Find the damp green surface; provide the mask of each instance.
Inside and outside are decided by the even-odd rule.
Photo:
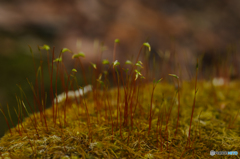
[[[88,93],[78,103],[74,100],[58,104],[58,116],[54,125],[52,114],[52,108],[47,109],[44,113],[46,117],[47,127],[40,113],[35,114],[37,123],[34,122],[34,116],[32,115],[24,120],[24,122],[11,129],[12,135],[8,132],[0,141],[0,158],[74,158],[147,158],[151,159],[158,158],[231,158],[239,158],[239,155],[235,156],[210,156],[210,150],[221,151],[238,151],[240,154],[240,120],[238,114],[240,102],[240,82],[231,82],[221,86],[215,86],[210,82],[202,81],[198,82],[195,108],[192,120],[190,143],[188,143],[189,128],[194,97],[195,89],[194,90],[195,82],[190,81],[181,83],[180,92],[180,110],[178,130],[175,137],[178,112],[178,99],[177,88],[172,84],[164,83],[159,83],[156,88],[153,95],[152,124],[150,134],[148,134],[149,124],[149,115],[151,102],[152,84],[141,85],[136,87],[139,90],[128,103],[129,112],[128,117],[128,124],[124,123],[123,115],[123,111],[125,104],[124,93],[124,89],[120,87],[120,99],[118,104],[117,100],[117,88],[106,91],[101,90]],[[64,109],[66,105],[66,119],[64,122]],[[86,105],[90,116],[88,117],[86,111]],[[120,112],[117,111],[117,105],[119,105]],[[171,114],[170,111],[172,105]]]

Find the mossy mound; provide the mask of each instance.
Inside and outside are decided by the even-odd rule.
[[[188,141],[189,127],[194,96],[194,82],[183,82],[180,91],[180,112],[178,129],[175,137],[178,112],[178,103],[177,88],[170,84],[164,83],[159,83],[154,92],[152,115],[152,125],[150,133],[148,135],[149,123],[149,115],[151,102],[152,84],[141,85],[136,87],[137,89],[133,97],[128,99],[128,111],[133,113],[128,114],[128,123],[124,122],[124,107],[126,103],[124,88],[120,88],[120,99],[117,103],[118,95],[118,89],[114,89],[102,91],[95,90],[79,100],[77,105],[75,100],[64,102],[58,104],[58,116],[54,124],[53,119],[52,108],[45,110],[46,123],[40,113],[31,116],[27,118],[15,128],[11,129],[12,133],[8,132],[0,141],[0,158],[77,158],[168,158],[180,158],[210,158],[228,157],[226,156],[210,156],[210,150],[221,151],[236,151],[240,152],[240,119],[238,115],[240,100],[239,82],[232,82],[227,85],[215,87],[212,83],[203,81],[198,83],[195,109],[193,115],[190,139],[190,145]],[[64,121],[64,109],[66,114],[66,117]],[[87,115],[86,106],[87,106],[89,115]],[[172,109],[170,114],[171,105]]]

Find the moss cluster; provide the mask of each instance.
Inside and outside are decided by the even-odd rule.
[[[180,109],[178,130],[175,137],[178,112],[178,103],[177,88],[170,84],[164,82],[157,84],[151,104],[151,96],[153,84],[142,84],[136,86],[137,90],[133,97],[132,103],[128,103],[129,107],[133,106],[132,114],[128,114],[128,124],[124,123],[124,113],[123,108],[126,103],[124,96],[125,92],[124,88],[120,88],[119,103],[118,100],[118,89],[102,90],[94,90],[83,97],[79,100],[69,100],[58,104],[58,113],[56,122],[53,121],[53,114],[51,108],[45,110],[45,114],[47,126],[40,113],[32,115],[24,120],[23,122],[12,129],[12,136],[9,131],[0,141],[0,158],[74,158],[147,158],[151,159],[156,158],[210,158],[228,157],[226,156],[210,156],[210,150],[221,151],[236,151],[240,152],[240,121],[238,114],[240,101],[239,97],[240,91],[240,82],[231,82],[227,85],[219,86],[214,86],[211,82],[203,81],[198,82],[198,88],[195,107],[192,122],[190,141],[188,139],[192,108],[195,91],[194,88],[194,82],[189,81],[181,83],[180,96],[181,105]],[[152,125],[150,133],[148,135],[149,125],[149,111],[152,103]],[[35,117],[37,123],[33,122]],[[63,116],[66,112],[66,118]]]

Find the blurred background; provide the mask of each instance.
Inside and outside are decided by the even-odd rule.
[[[152,48],[151,52],[143,53],[140,59],[149,61],[144,61],[151,70],[154,58],[158,64],[157,76],[164,77],[170,73],[174,73],[187,80],[192,79],[195,73],[195,69],[196,59],[199,58],[200,64],[200,70],[199,78],[210,80],[215,77],[220,77],[227,78],[231,80],[238,78],[240,72],[239,63],[240,11],[240,1],[236,0],[226,1],[213,0],[209,1],[197,0],[193,1],[187,0],[175,0],[171,1],[161,0],[118,1],[104,0],[85,0],[51,1],[37,0],[33,1],[25,0],[1,0],[0,6],[0,103],[7,114],[6,106],[9,105],[15,124],[17,119],[12,107],[17,107],[16,96],[19,96],[19,90],[16,84],[21,85],[28,97],[32,95],[31,89],[26,79],[27,78],[34,83],[35,76],[32,57],[28,45],[32,47],[36,62],[40,60],[40,55],[37,47],[47,44],[51,47],[55,46],[55,51],[57,55],[64,47],[71,49],[76,53],[82,51],[86,54],[86,58],[83,62],[88,65],[90,62],[99,63],[100,59],[107,59],[111,62],[114,48],[114,41],[117,37],[121,42],[117,45],[116,52],[117,52],[116,59],[122,62],[128,59],[135,59],[143,43],[148,41]],[[0,115],[0,138],[8,129],[3,116],[4,115]],[[66,65],[71,64],[71,55],[66,56]],[[49,80],[45,81],[46,88],[49,88]],[[43,50],[43,59],[46,59],[46,54]],[[47,73],[47,67],[44,67],[45,73]]]

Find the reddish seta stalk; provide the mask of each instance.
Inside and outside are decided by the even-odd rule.
[[[148,136],[150,135],[151,126],[152,122],[152,111],[153,97],[154,91],[156,87],[157,86],[153,84],[153,88],[151,96],[151,103],[149,117],[149,123]]]

